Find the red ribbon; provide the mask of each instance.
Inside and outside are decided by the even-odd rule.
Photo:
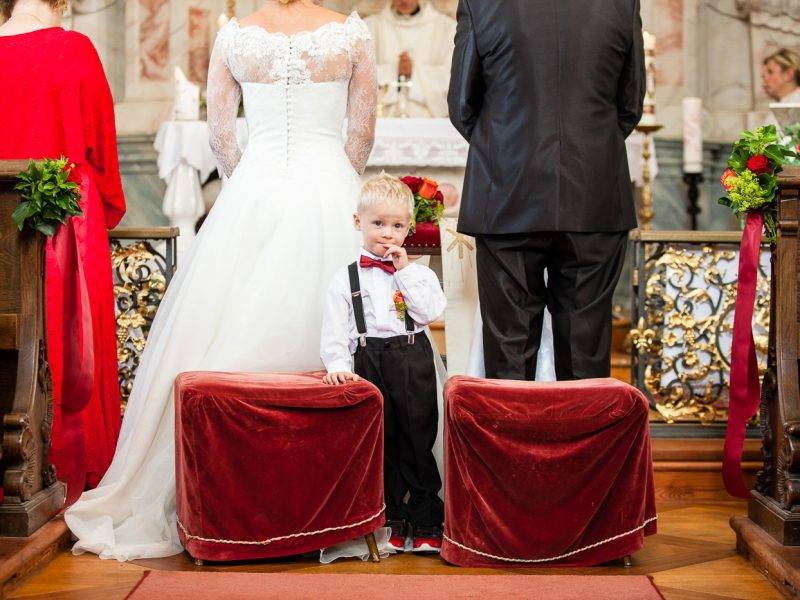
[[[60,227],[53,239],[53,249],[63,287],[62,326],[63,361],[60,399],[62,411],[70,413],[80,412],[89,404],[94,386],[94,335],[88,284],[80,251],[80,242],[76,228],[76,219],[86,217],[71,217]],[[89,182],[87,177],[80,177],[82,198],[87,197]]]
[[[730,495],[743,498],[750,497],[750,490],[744,479],[741,462],[747,423],[758,410],[760,399],[760,388],[758,368],[752,326],[764,215],[760,212],[748,212],[739,251],[738,287],[734,318],[729,389],[729,405],[727,427],[723,455],[722,473],[726,489]]]

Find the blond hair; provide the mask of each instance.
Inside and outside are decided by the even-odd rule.
[[[414,205],[414,198],[410,188],[397,177],[385,173],[381,174],[369,180],[363,185],[358,200],[357,211],[360,215],[367,209],[381,203],[387,203],[398,206],[403,206],[408,209],[409,218],[413,217]]]
[[[766,65],[771,61],[776,63],[784,72],[790,69],[794,71],[795,84],[800,86],[800,55],[797,51],[787,48],[783,48],[764,58],[763,64]]]
[[[17,1],[18,0],[0,0],[0,14],[6,19],[10,18]],[[67,8],[68,0],[46,0],[46,4],[50,6],[53,11],[62,15]]]

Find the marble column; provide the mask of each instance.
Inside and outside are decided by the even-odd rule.
[[[86,35],[91,39],[97,50],[104,67],[114,98],[120,100],[124,92],[125,63],[124,48],[124,3],[120,0],[72,0],[69,13],[65,17],[64,27],[78,31]]]
[[[702,41],[698,49],[702,59],[699,94],[707,110],[704,135],[708,140],[731,141],[739,137],[740,132],[747,127],[747,113],[752,107],[754,86],[759,85],[759,80],[753,80],[750,66],[750,28],[746,18],[738,11],[737,0],[706,0],[700,16]]]

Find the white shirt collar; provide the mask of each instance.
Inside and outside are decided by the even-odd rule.
[[[360,256],[366,256],[372,258],[376,260],[385,261],[384,257],[376,255],[366,249],[362,247],[360,252]]]

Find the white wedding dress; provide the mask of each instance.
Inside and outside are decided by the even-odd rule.
[[[287,35],[231,21],[220,30],[212,53],[208,86],[209,127],[213,150],[228,180],[164,297],[151,330],[135,380],[112,465],[97,488],[86,492],[66,513],[66,522],[78,540],[73,550],[121,560],[167,556],[182,552],[176,528],[173,381],[178,373],[191,370],[270,372],[320,370],[319,343],[325,289],[334,271],[355,257],[360,240],[351,223],[361,179],[373,143],[376,101],[375,65],[368,30],[355,12],[344,23],[332,22],[312,31]],[[239,152],[234,125],[242,97],[249,131],[246,151]],[[342,138],[344,119],[348,122],[346,140]]]

